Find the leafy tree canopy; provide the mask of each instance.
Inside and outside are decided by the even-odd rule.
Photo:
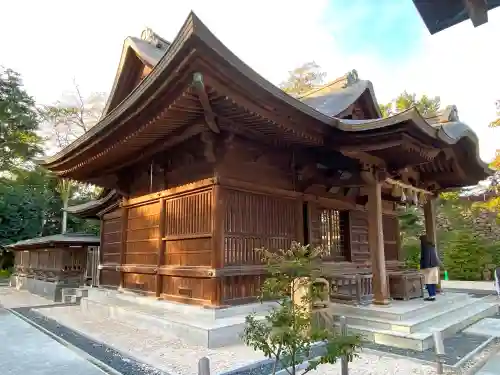
[[[415,93],[409,93],[405,91],[389,103],[379,105],[383,117],[387,117],[414,107],[424,116],[431,116],[437,113],[440,109],[441,101],[439,96],[431,97],[424,94],[418,99]]]
[[[297,68],[292,71],[289,71],[289,76],[287,80],[281,83],[279,87],[284,91],[290,95],[299,96],[315,88],[320,87],[323,83],[327,73],[322,71],[319,65],[312,61],[313,62],[308,62]]]
[[[39,117],[33,98],[25,91],[20,75],[12,70],[0,67],[0,171],[4,171],[8,170],[21,162],[34,156],[41,152],[40,139],[36,133],[38,127]]]

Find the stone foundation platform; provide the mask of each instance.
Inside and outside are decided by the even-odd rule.
[[[156,300],[149,297],[138,296],[131,293],[121,292],[96,288],[92,288],[87,291],[89,296],[82,298],[81,303],[82,312],[91,313],[97,313],[117,320],[126,324],[155,332],[162,331],[175,335],[187,343],[212,348],[238,344],[242,343],[240,337],[245,325],[245,317],[253,312],[261,316],[273,305],[256,303],[220,309],[214,309]]]
[[[13,275],[10,279],[10,286],[15,288],[18,290],[26,290],[33,294],[49,299],[55,302],[62,302],[62,290],[66,288],[78,288],[78,285],[60,283],[41,280],[26,277],[26,276]]]

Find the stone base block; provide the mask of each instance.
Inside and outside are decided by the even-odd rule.
[[[40,280],[29,278],[25,276],[13,275],[10,280],[10,285],[15,288],[19,290],[26,290],[33,294],[49,299],[55,302],[62,302],[62,289],[65,288],[78,287],[78,285],[63,284],[59,283]]]
[[[87,297],[81,300],[82,311],[114,319],[131,326],[141,328],[155,333],[162,332],[169,335],[174,335],[189,344],[213,348],[243,343],[240,336],[245,326],[245,317],[250,313],[254,312],[261,316],[270,309],[271,304],[252,304],[221,309],[210,309],[198,306],[191,306],[152,299],[147,297],[135,296],[121,292],[98,289],[90,289]]]

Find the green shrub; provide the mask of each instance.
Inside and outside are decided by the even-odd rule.
[[[491,263],[492,259],[491,254],[487,249],[483,242],[472,233],[468,231],[456,231],[453,236],[449,238],[448,242],[443,244],[444,262],[445,268],[448,272],[450,279],[455,280],[477,281],[482,279],[482,272],[486,265]]]
[[[2,269],[4,270],[0,270],[0,278],[9,278],[11,276],[12,272],[12,270],[10,269]]]

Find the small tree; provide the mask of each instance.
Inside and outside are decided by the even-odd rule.
[[[291,375],[295,375],[297,371],[295,367],[313,356],[303,374],[316,369],[319,364],[334,363],[342,356],[346,356],[348,360],[352,361],[361,342],[359,336],[345,336],[337,335],[333,329],[323,328],[313,323],[312,302],[320,297],[325,292],[315,283],[319,276],[319,260],[323,252],[323,248],[311,248],[294,242],[288,250],[271,251],[264,249],[257,250],[262,254],[262,261],[267,265],[268,275],[261,289],[260,302],[272,300],[278,304],[261,320],[253,314],[247,316],[243,339],[246,345],[263,352],[266,357],[274,360],[272,372],[273,375],[281,368],[285,369]],[[315,343],[325,344],[318,352],[312,352]],[[301,292],[301,301],[297,301],[293,296]]]

